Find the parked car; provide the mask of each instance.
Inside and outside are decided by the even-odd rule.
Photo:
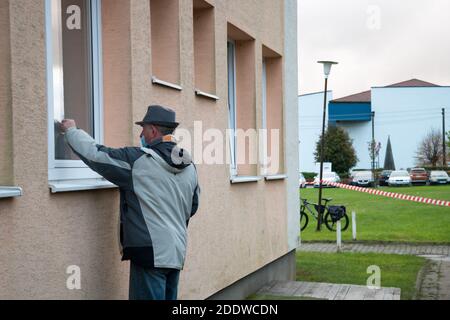
[[[446,171],[431,171],[429,180],[430,182],[430,184],[447,184],[449,181],[449,177]]]
[[[306,188],[306,180],[303,174],[301,172],[300,174],[299,183],[299,187],[302,188]]]
[[[410,170],[411,183],[413,184],[416,183],[426,184],[428,181],[428,175],[427,171],[423,168],[414,168]]]
[[[388,180],[388,182],[389,186],[410,186],[411,184],[411,178],[407,170],[399,170],[397,171],[393,171],[390,176]]]
[[[327,182],[340,183],[341,181],[340,177],[334,172],[327,172],[323,173],[323,179],[322,186],[328,187],[334,187],[328,185]],[[316,176],[314,180],[314,187],[317,188],[318,188],[320,183],[319,176]]]
[[[388,186],[388,180],[392,171],[393,170],[385,170],[383,171],[382,171],[379,177],[379,185],[382,186]]]
[[[352,177],[352,179],[351,184],[357,186],[366,187],[373,186],[374,184],[374,179],[373,175],[371,171],[354,171]]]

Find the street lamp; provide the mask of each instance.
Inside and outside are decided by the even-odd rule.
[[[318,61],[319,64],[323,64],[324,69],[325,83],[324,99],[323,112],[322,135],[321,143],[320,162],[319,186],[319,190],[318,213],[318,220],[317,231],[320,231],[323,218],[322,201],[322,191],[323,169],[324,154],[325,136],[326,114],[327,105],[326,107],[327,101],[328,79],[332,65],[339,63],[330,61]]]

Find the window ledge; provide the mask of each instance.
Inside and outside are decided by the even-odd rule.
[[[103,179],[87,179],[85,180],[73,180],[51,181],[48,183],[52,193],[57,193],[70,192],[92,190],[117,188],[117,186]]]
[[[182,87],[179,85],[164,81],[159,79],[154,76],[152,78],[152,83],[158,85],[173,89],[180,91],[182,91]]]
[[[208,98],[212,100],[218,101],[219,99],[219,97],[213,94],[210,94],[197,89],[196,88],[195,93],[196,95],[200,97],[203,97]]]
[[[22,196],[23,193],[22,188],[18,187],[6,187],[0,186],[0,198],[9,198],[18,197]]]
[[[268,181],[280,180],[284,180],[287,179],[287,175],[285,174],[280,174],[276,175],[273,175],[265,176],[265,180]]]
[[[263,179],[263,177],[257,176],[233,176],[232,178],[231,176],[230,182],[233,184],[244,183],[257,182]]]

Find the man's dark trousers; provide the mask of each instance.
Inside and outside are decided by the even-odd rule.
[[[151,268],[145,268],[140,266],[135,263],[131,262],[130,267],[130,277],[129,300],[177,300],[180,270],[173,269]]]

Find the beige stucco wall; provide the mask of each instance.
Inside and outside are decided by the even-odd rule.
[[[0,185],[9,185],[13,183],[12,166],[12,140],[11,129],[12,131],[11,119],[12,115],[11,110],[11,104],[10,79],[11,75],[10,52],[9,11],[9,0],[0,0],[0,151]]]
[[[151,22],[151,28],[152,58],[152,74],[161,80],[170,82],[175,84],[179,84],[180,62],[180,41],[179,36],[180,32],[179,15],[180,2],[186,1],[174,0],[169,1],[163,0],[150,0],[151,14],[149,19]]]
[[[78,192],[50,195],[47,177],[47,119],[44,0],[15,0],[10,3],[11,19],[12,84],[14,157],[13,162],[15,184],[24,188],[24,197],[0,202],[0,298],[122,299],[127,297],[128,263],[121,263],[117,245],[118,192],[114,190]],[[284,0],[249,0],[207,1],[216,7],[215,25],[216,29],[216,92],[220,99],[216,102],[195,96],[191,1],[180,1],[180,84],[184,90],[178,91],[151,84],[152,57],[149,0],[108,0],[103,3],[104,53],[105,89],[105,141],[114,146],[138,142],[139,128],[129,123],[142,118],[148,105],[158,103],[175,108],[184,128],[193,130],[194,121],[202,121],[204,129],[217,128],[224,130],[228,127],[226,42],[228,21],[255,38],[255,56],[260,58],[263,44],[283,55],[283,25]],[[228,165],[199,165],[198,169],[202,189],[201,208],[190,224],[188,256],[181,280],[180,298],[205,298],[288,252],[286,180],[231,185]],[[70,291],[66,289],[66,268],[71,265],[80,265],[82,274],[82,291]],[[261,59],[256,59],[255,88],[256,123],[261,123]]]
[[[275,58],[266,58],[267,92],[266,90],[267,98],[267,128],[271,133],[271,130],[279,130],[279,139],[275,140],[272,140],[272,134],[268,134],[268,154],[272,161],[273,162],[268,170],[269,174],[285,173],[284,159],[283,132],[284,134],[283,121],[284,116],[283,105],[283,61],[281,57],[277,57]],[[271,149],[273,145],[275,148]]]
[[[208,7],[207,3],[201,0],[199,6],[194,9],[193,16],[194,47],[195,71],[195,84],[196,88],[202,91],[213,94],[216,94],[215,53],[215,12],[213,7]]]
[[[102,6],[102,21],[103,83],[104,105],[109,107],[104,108],[104,126],[105,144],[112,147],[119,147],[132,144],[132,138],[133,118],[131,106],[131,88],[132,84],[131,61],[131,44],[130,21],[130,14],[123,14],[130,12],[130,2],[121,0],[108,0],[107,4]]]

